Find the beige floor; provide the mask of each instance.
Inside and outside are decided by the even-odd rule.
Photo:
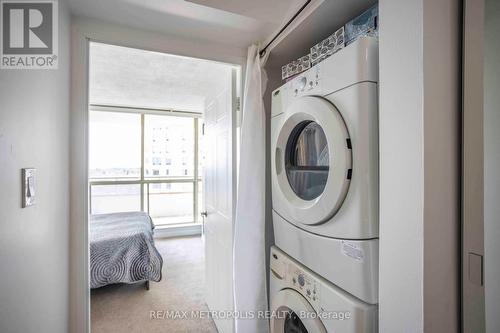
[[[91,291],[91,325],[92,333],[134,332],[149,333],[165,332],[172,333],[197,332],[203,333],[217,332],[212,319],[151,319],[151,311],[161,311],[156,313],[156,317],[163,316],[168,310],[195,311],[206,311],[207,307],[204,300],[204,264],[203,245],[200,237],[183,237],[185,238],[164,239],[156,240],[156,245],[164,260],[162,280],[158,283],[152,282],[149,291],[145,290],[144,284],[128,285],[113,285],[100,288]]]

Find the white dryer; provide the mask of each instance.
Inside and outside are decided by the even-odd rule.
[[[363,302],[342,290],[293,260],[277,248],[272,246],[270,262],[270,293],[271,315],[271,333],[284,333],[289,332],[306,333],[374,333],[378,331],[378,310],[376,305],[371,305]]]
[[[378,41],[374,38],[366,37],[360,39],[277,89],[272,93],[271,145],[273,220],[276,244],[284,251],[309,268],[360,299],[373,304],[378,302],[378,101]]]

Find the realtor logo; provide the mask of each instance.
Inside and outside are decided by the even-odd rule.
[[[31,1],[15,0],[0,0],[1,37],[1,59],[0,68],[5,69],[56,69],[58,64],[57,53],[58,32],[57,21],[57,2],[50,0]]]

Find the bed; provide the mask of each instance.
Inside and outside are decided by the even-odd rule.
[[[149,281],[160,282],[163,260],[154,243],[153,236],[154,226],[148,214],[143,212],[125,212],[121,213],[90,215],[89,237],[90,251],[90,288],[98,288],[109,284],[146,282],[146,288],[149,289]]]

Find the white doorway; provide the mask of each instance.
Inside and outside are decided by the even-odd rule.
[[[500,83],[500,43],[498,37],[500,30],[500,3],[495,0],[465,0],[464,5],[463,69],[462,190],[462,310],[462,333],[477,332],[491,333],[500,331],[500,318],[497,313],[500,306],[500,266],[498,262],[500,248],[498,240],[500,233],[498,198],[500,194],[500,139],[498,128],[500,124],[500,99],[498,94]]]
[[[114,316],[119,329],[140,323],[143,331],[148,332],[148,323],[152,323],[151,331],[162,325],[169,326],[168,319],[158,315],[158,310],[191,311],[192,316],[204,311],[203,306],[192,309],[177,308],[171,298],[172,293],[161,288],[172,287],[161,283],[169,280],[170,274],[189,274],[200,271],[193,267],[193,272],[176,270],[168,252],[161,249],[173,248],[162,241],[166,237],[192,236],[185,244],[194,244],[191,239],[203,236],[203,266],[204,300],[209,311],[229,311],[233,310],[232,281],[232,229],[235,202],[237,139],[236,135],[240,72],[239,66],[171,55],[89,41],[88,146],[88,201],[87,236],[90,253],[88,260],[90,286],[97,286],[91,294],[90,307],[94,305],[93,297],[99,298],[99,325],[95,325],[91,316],[89,327],[98,332],[111,326],[102,323],[106,318],[105,309],[114,309],[108,316]],[[110,278],[103,283],[93,285],[95,249],[92,243],[95,239],[94,218],[132,212],[141,212],[149,216],[154,227],[154,244],[163,258],[162,277],[157,281],[144,277],[123,281]],[[233,332],[233,320],[214,320],[219,332]],[[125,312],[126,308],[135,307],[139,304],[150,304],[139,311]],[[98,268],[106,272],[115,270],[112,262],[106,262],[108,266]],[[177,258],[188,258],[193,246]],[[142,282],[147,282],[148,290],[136,286]],[[137,317],[135,313],[149,314],[149,318]],[[98,235],[97,239],[102,243],[104,236]],[[128,249],[121,248],[118,252],[122,253]],[[114,252],[110,257],[120,256]],[[186,324],[193,328],[192,321]]]

